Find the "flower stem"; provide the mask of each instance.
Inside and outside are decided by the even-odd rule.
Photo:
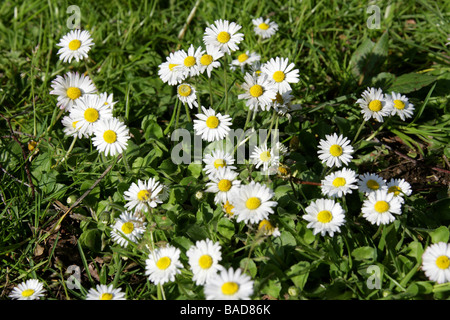
[[[366,122],[365,119],[361,124],[354,138],[352,143],[354,144],[356,141],[364,126]]]

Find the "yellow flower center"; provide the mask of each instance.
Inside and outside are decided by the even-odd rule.
[[[263,219],[259,224],[258,229],[263,231],[263,232],[267,234],[272,234],[274,230],[274,229],[273,225],[267,219]]]
[[[394,193],[395,196],[397,196],[402,192],[400,187],[396,186],[391,186],[390,188],[389,186],[388,193]]]
[[[374,206],[374,209],[379,213],[383,213],[389,210],[390,207],[388,202],[381,200],[382,201],[377,201]]]
[[[335,157],[341,156],[343,154],[343,150],[341,146],[336,144],[335,144],[331,146],[329,152],[330,150],[330,154]]]
[[[209,269],[213,263],[213,260],[211,256],[206,254],[200,257],[198,261],[199,265],[202,269]]]
[[[82,41],[75,39],[69,42],[68,46],[70,50],[74,51],[80,48],[81,44],[81,42]]]
[[[396,109],[403,110],[405,107],[405,103],[403,101],[399,100],[394,100],[394,106]]]
[[[230,216],[234,215],[233,214],[233,212],[231,211],[234,207],[234,206],[230,204],[228,200],[227,200],[225,204],[224,203],[223,207],[226,213]]]
[[[183,84],[184,85],[180,85],[178,89],[178,92],[181,96],[186,97],[190,95],[192,91],[191,87],[189,85]]]
[[[235,294],[238,290],[239,289],[239,285],[235,282],[226,282],[222,285],[221,289],[223,294],[227,295],[231,295]]]
[[[441,269],[448,269],[450,265],[450,260],[448,256],[442,255],[443,256],[439,256],[436,260],[436,265]]]
[[[171,259],[168,257],[162,257],[157,261],[156,265],[160,270],[164,270],[168,268],[169,267],[171,263]]]
[[[142,201],[146,201],[150,198],[151,194],[152,193],[148,190],[140,190],[137,195],[138,200]]]
[[[224,31],[220,32],[217,36],[217,40],[221,43],[227,43],[230,39],[231,37],[229,33]]]
[[[75,130],[76,128],[76,124],[80,121],[74,121],[72,122],[72,126]]]
[[[226,192],[230,190],[232,185],[231,181],[227,179],[223,179],[218,182],[218,189],[223,192]]]
[[[270,151],[265,151],[261,153],[260,156],[260,160],[264,162],[266,162],[270,160],[271,158],[271,156]]]
[[[277,103],[282,105],[284,104],[284,100],[282,96],[279,92],[278,93],[277,91],[276,98],[272,100],[273,103]]]
[[[129,234],[133,232],[134,228],[134,224],[131,222],[127,222],[122,225],[121,229],[124,234]]]
[[[341,177],[338,177],[334,179],[332,183],[335,188],[336,186],[336,188],[344,186],[346,183],[346,179]]]
[[[287,168],[283,167],[284,166],[280,166],[279,165],[278,170],[281,175],[287,175],[288,173],[288,172]]]
[[[112,300],[113,296],[113,294],[109,293],[102,293],[100,297],[100,300]]]
[[[376,112],[380,111],[382,109],[382,105],[381,101],[377,100],[374,100],[370,102],[368,107],[371,111]]]
[[[23,291],[21,292],[23,293],[21,293],[23,297],[29,297],[34,294],[35,291],[32,289],[27,289]]]
[[[196,61],[195,57],[191,56],[189,56],[184,59],[184,65],[187,67],[191,67],[195,65]]]
[[[273,79],[277,82],[282,82],[285,78],[285,73],[281,71],[275,71],[273,75]]]
[[[220,167],[225,167],[226,165],[226,161],[223,159],[216,159],[213,164],[214,164],[214,166],[217,170]]]
[[[116,133],[112,130],[106,130],[103,135],[103,138],[105,142],[110,144],[114,143],[117,139],[117,137]]]
[[[251,87],[249,91],[251,96],[256,98],[262,95],[263,93],[263,89],[261,85],[256,84]]]
[[[168,66],[170,71],[174,71],[172,70],[177,66],[179,65],[177,64],[169,64],[169,66]]]
[[[200,58],[200,62],[201,64],[206,66],[209,65],[213,62],[213,57],[210,55],[206,54],[204,55]]]
[[[255,197],[250,197],[246,202],[246,207],[250,210],[254,210],[260,207],[261,203],[261,200],[259,198]]]
[[[263,30],[267,30],[269,27],[269,25],[265,23],[262,23],[258,25],[258,28]]]
[[[370,179],[372,180],[368,180],[366,184],[369,189],[374,190],[378,190],[380,186],[377,181]]]
[[[66,92],[67,96],[71,99],[73,100],[78,99],[81,95],[82,94],[80,89],[76,87],[69,87]]]
[[[333,217],[330,211],[326,210],[321,210],[317,215],[317,220],[322,223],[329,223],[331,221]]]
[[[87,108],[84,113],[84,117],[86,121],[92,123],[97,121],[99,117],[99,112],[94,108]]]
[[[218,127],[219,125],[219,119],[215,116],[209,116],[206,121],[206,126],[211,129],[214,129]]]
[[[239,55],[238,58],[237,58],[240,63],[242,63],[248,59],[250,57],[245,53],[243,53]]]

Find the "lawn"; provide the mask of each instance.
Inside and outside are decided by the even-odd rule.
[[[85,300],[99,284],[115,287],[129,300],[199,300],[228,297],[261,300],[373,300],[448,299],[450,295],[450,161],[450,26],[450,3],[446,1],[380,1],[372,3],[353,1],[134,1],[48,1],[39,0],[5,1],[0,6],[0,300],[10,300],[13,289],[26,280],[38,279],[46,293],[40,299],[55,300]],[[61,105],[54,91],[55,80],[70,73],[88,77],[97,91],[113,98],[101,107],[100,117],[112,116],[127,130],[123,137],[126,145],[109,154],[98,149],[98,139],[106,139],[105,130],[87,127],[63,123],[73,112]],[[204,39],[206,30],[221,19],[239,25],[242,39],[231,37],[239,48],[224,52],[210,72],[195,72],[199,59],[189,73],[168,84],[159,72],[172,53],[194,55],[189,48],[206,50]],[[58,52],[61,39],[77,27],[90,33],[93,43],[85,58],[62,61]],[[276,95],[275,80],[269,82],[267,63],[276,58],[286,59],[298,73],[287,86],[289,96]],[[215,244],[212,262],[218,273],[231,270],[222,284],[217,277],[201,282],[202,260],[191,253],[206,239]],[[205,157],[222,142],[235,162],[231,168],[213,163],[209,174]],[[256,33],[253,20],[261,17],[276,23],[279,29],[267,39]],[[223,128],[218,138],[203,136],[197,130],[215,127],[203,119],[208,110]],[[446,249],[427,273],[427,249],[439,244]],[[371,174],[379,179],[379,192],[357,184]],[[141,222],[126,232],[126,211]],[[320,158],[323,143],[327,143],[328,158],[342,160],[330,164]],[[130,190],[140,182],[149,182],[144,194]],[[382,92],[382,99],[373,96],[362,101],[369,89]],[[247,57],[259,61],[262,65],[240,65]],[[329,145],[338,146],[348,157],[335,154]],[[220,183],[225,180],[234,185],[223,192]],[[347,139],[347,145],[330,138],[334,135]],[[257,82],[265,90],[257,94],[253,90]],[[429,275],[438,272],[445,274],[441,280]],[[179,95],[182,84],[191,94]],[[367,99],[380,103],[378,111]],[[340,180],[342,192],[333,194]],[[259,98],[254,106],[247,97]],[[404,188],[394,189],[400,180]],[[161,266],[167,257],[169,266]]]

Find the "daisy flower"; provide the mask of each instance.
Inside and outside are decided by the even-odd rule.
[[[210,278],[223,268],[219,263],[222,258],[221,251],[221,247],[218,241],[214,243],[209,239],[197,241],[195,245],[189,248],[186,253],[190,267],[193,273],[193,281],[198,285],[203,285],[208,282]]]
[[[383,189],[387,189],[386,182],[383,178],[376,174],[372,173],[364,173],[363,175],[359,175],[359,179],[358,183],[359,191],[365,193],[366,195],[372,192]]]
[[[269,19],[263,19],[262,17],[258,17],[260,18],[252,19],[252,22],[254,26],[254,33],[260,36],[264,39],[270,38],[271,37],[276,33],[278,29],[278,25],[274,22]]]
[[[363,115],[364,120],[367,121],[373,118],[378,122],[382,122],[384,121],[383,117],[389,116],[391,114],[393,106],[393,100],[386,98],[381,89],[368,88],[362,93],[362,97],[355,102],[361,107],[361,111]]]
[[[218,68],[221,64],[218,60],[223,57],[224,53],[221,51],[219,47],[209,46],[206,47],[206,52],[200,57],[198,66],[199,72],[199,73],[203,74],[206,71],[209,78],[211,77],[211,73],[214,68]]]
[[[238,173],[226,167],[220,167],[215,174],[210,176],[211,182],[206,183],[206,192],[216,193],[214,200],[216,204],[225,203],[228,199],[234,190],[242,183],[238,180],[236,180]]]
[[[332,166],[340,167],[344,164],[347,165],[352,159],[353,148],[350,144],[350,140],[342,135],[338,136],[335,132],[333,135],[326,135],[326,139],[321,139],[319,142],[319,148],[318,153],[319,159],[329,167],[334,167]]]
[[[161,80],[165,83],[167,83],[172,86],[181,83],[185,78],[185,74],[180,70],[182,69],[177,62],[179,60],[178,56],[182,50],[178,50],[178,51],[170,53],[168,57],[166,57],[166,61],[159,65],[158,74]]]
[[[181,83],[181,84],[177,86],[177,95],[180,100],[183,104],[186,104],[186,102],[191,110],[194,107],[198,107],[198,104],[196,100],[197,99],[196,95],[196,91],[194,87],[189,84],[185,83]]]
[[[224,269],[218,273],[211,277],[209,281],[205,283],[204,289],[204,293],[207,300],[250,300],[250,298],[253,293],[253,285],[254,283],[248,275],[242,273],[241,269],[228,268],[230,269]]]
[[[450,244],[443,242],[438,242],[427,247],[422,256],[422,269],[425,273],[429,280],[437,282],[438,284],[442,284],[450,281]]]
[[[94,129],[92,142],[99,152],[103,152],[106,156],[110,155],[113,156],[117,154],[121,154],[127,147],[128,141],[130,138],[129,131],[128,127],[117,118],[110,118],[100,122]]]
[[[85,299],[88,300],[126,300],[125,293],[119,288],[114,288],[113,284],[107,285],[102,284],[98,284],[95,288],[90,288],[87,294]]]
[[[273,81],[277,90],[281,94],[287,91],[291,90],[290,83],[299,83],[299,70],[293,68],[295,67],[294,63],[289,63],[288,58],[284,58],[276,57],[276,59],[272,58],[261,67],[261,71],[266,74],[267,74],[269,79]]]
[[[99,97],[100,101],[102,101],[104,105],[105,105],[109,108],[113,108],[117,101],[114,101],[113,94],[109,94],[106,92],[101,92],[103,93],[99,93]]]
[[[75,121],[77,121],[76,126],[77,130],[79,130],[81,134],[88,136],[93,135],[94,127],[103,120],[109,119],[113,117],[112,109],[107,107],[104,103],[103,99],[100,99],[100,95],[88,95],[80,98],[75,106],[71,109],[70,113],[70,117]]]
[[[237,223],[243,221],[246,223],[259,223],[262,219],[267,219],[269,215],[274,213],[273,207],[277,206],[277,202],[269,200],[274,196],[274,192],[271,189],[264,185],[252,181],[247,185],[242,185],[238,188],[235,189],[228,199],[234,207],[232,212],[235,214]]]
[[[239,50],[238,44],[243,40],[244,34],[238,32],[242,27],[234,22],[229,23],[229,21],[220,19],[215,21],[215,22],[205,29],[203,40],[206,46],[214,46],[219,48],[222,52],[230,54],[232,50],[233,51]]]
[[[252,110],[257,111],[259,107],[263,110],[269,110],[273,100],[276,98],[276,94],[277,90],[273,82],[269,80],[267,75],[263,74],[254,78],[250,73],[246,73],[244,77],[245,83],[242,84],[242,88],[246,92],[238,95],[238,99],[246,99],[246,105]]]
[[[88,57],[88,53],[91,48],[94,44],[89,31],[76,29],[71,31],[62,37],[60,41],[56,46],[61,47],[57,53],[60,57],[58,58],[64,62],[71,62],[74,58],[77,62]]]
[[[231,64],[230,69],[234,71],[238,66],[243,74],[244,72],[246,64],[247,65],[251,65],[262,58],[257,54],[253,52],[251,52],[247,50],[245,53],[240,53],[242,54],[238,55],[237,59],[232,60]]]
[[[263,144],[263,145],[255,147],[250,157],[255,165],[257,169],[261,166],[263,171],[268,171],[270,167],[274,166],[278,166],[279,162],[279,153],[277,149],[273,148],[268,148],[266,144]]]
[[[81,75],[77,72],[68,72],[63,77],[58,75],[51,83],[52,90],[49,93],[53,95],[57,95],[57,106],[68,111],[72,110],[73,105],[77,103],[79,99],[87,95],[96,93],[97,89],[96,88],[89,77],[84,75]]]
[[[183,50],[179,50],[178,54],[175,56],[174,63],[177,64],[176,68],[178,68],[181,73],[183,78],[198,76],[199,72],[199,68],[198,66],[201,58],[204,52],[201,47],[196,48],[191,44],[187,52]]]
[[[233,165],[235,160],[231,154],[226,152],[221,149],[216,149],[211,152],[211,154],[207,154],[203,159],[205,166],[203,169],[207,175],[213,175],[217,173],[218,169],[222,167],[226,167],[233,170],[237,168]]]
[[[201,136],[202,140],[210,142],[214,141],[218,141],[224,139],[228,134],[232,123],[230,115],[221,115],[221,113],[217,113],[211,108],[207,109],[202,106],[203,113],[198,114],[195,116],[199,119],[195,119],[193,127],[196,135]]]
[[[391,95],[387,95],[387,98],[391,100],[393,105],[392,111],[391,114],[392,116],[397,115],[405,122],[406,118],[411,118],[413,114],[415,109],[413,104],[409,102],[409,100],[406,96],[399,93],[392,92]]]
[[[344,168],[343,169],[330,174],[326,176],[324,180],[321,181],[321,190],[323,195],[333,197],[341,197],[352,192],[353,189],[358,189],[357,180],[357,176],[356,172],[350,169]]]
[[[141,239],[143,234],[145,231],[146,222],[145,222],[139,217],[135,213],[127,212],[123,212],[112,227],[111,236],[113,241],[117,243],[124,248],[128,247],[129,241],[136,243]]]
[[[258,231],[267,236],[271,236],[276,237],[280,236],[281,234],[279,231],[278,227],[274,227],[272,223],[268,220],[267,219],[264,219],[259,223],[258,227]]]
[[[340,226],[345,223],[345,216],[344,211],[340,204],[331,199],[325,199],[321,198],[311,202],[309,206],[305,208],[306,213],[303,217],[304,220],[308,221],[307,228],[313,229],[313,234],[315,235],[319,233],[324,236],[328,233],[332,238],[335,232],[340,232]]]
[[[77,136],[79,138],[86,137],[87,139],[88,135],[87,134],[83,134],[76,126],[76,125],[78,121],[76,121],[69,116],[71,115],[67,115],[62,118],[61,122],[64,127],[63,132],[64,130],[65,135],[73,137]]]
[[[124,192],[124,198],[127,202],[124,207],[129,210],[148,211],[148,207],[155,208],[158,204],[163,202],[158,198],[163,189],[162,185],[154,178],[150,178],[150,179],[146,181],[138,180],[137,184],[133,182],[127,191]]]
[[[146,262],[145,274],[148,276],[149,280],[155,284],[163,284],[167,282],[173,282],[177,274],[181,273],[181,269],[183,266],[179,260],[180,254],[181,253],[179,249],[169,245],[166,247],[158,248],[150,253]]]
[[[21,283],[10,292],[9,296],[11,299],[22,300],[38,300],[45,295],[45,290],[42,283],[36,279],[30,279]]]
[[[233,211],[234,207],[228,200],[226,202],[222,204],[222,207],[223,211],[226,215],[229,218],[233,217],[234,213]]]
[[[401,201],[399,197],[394,197],[394,193],[389,193],[384,189],[373,192],[368,194],[368,198],[363,202],[361,210],[364,218],[373,224],[379,225],[382,224],[389,224],[395,220],[395,215],[401,215]]]
[[[386,186],[388,191],[388,193],[393,193],[395,197],[399,197],[401,200],[403,204],[404,201],[403,196],[407,196],[411,195],[412,191],[411,186],[408,182],[403,179],[391,179],[387,184]]]

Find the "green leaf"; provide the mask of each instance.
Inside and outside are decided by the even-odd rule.
[[[256,278],[255,277],[257,273],[257,268],[255,263],[252,259],[248,258],[243,258],[240,262],[240,267],[242,270],[246,270],[252,278]]]
[[[197,178],[201,175],[202,171],[202,164],[192,163],[190,163],[187,169],[190,175],[196,178]]]
[[[399,76],[395,79],[389,89],[385,90],[390,93],[391,91],[405,94],[411,92],[416,91],[436,81],[437,77],[430,75],[418,73],[410,73]]]
[[[224,217],[223,217],[218,221],[217,228],[218,233],[225,237],[225,238],[230,239],[234,236],[235,232],[235,227],[233,223],[228,219]]]
[[[449,233],[449,228],[444,226],[442,226],[430,232],[429,233],[431,237],[432,243],[434,243],[443,242],[448,243],[449,239],[450,231]]]
[[[311,266],[309,262],[305,261],[302,261],[294,265],[288,270],[286,274],[292,281],[296,287],[302,290],[303,290],[308,278],[310,269]]]
[[[97,229],[89,229],[85,231],[80,235],[79,240],[82,246],[85,247],[94,252],[100,252],[101,250],[101,231]]]
[[[375,260],[376,258],[376,251],[374,248],[367,246],[363,246],[365,247],[360,247],[352,251],[352,255],[355,259],[356,260],[362,261],[365,260]]]

